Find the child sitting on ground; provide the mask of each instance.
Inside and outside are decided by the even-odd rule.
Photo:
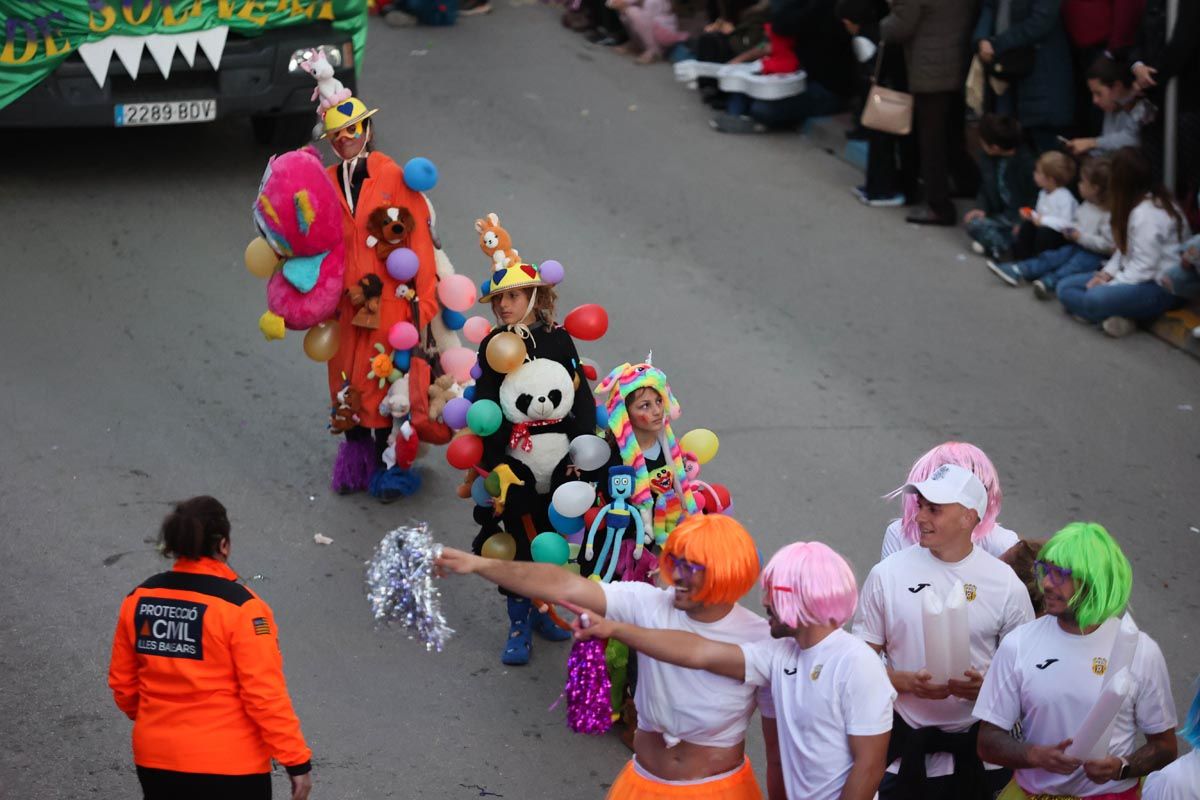
[[[1034,181],[1039,189],[1036,204],[1032,209],[1027,207],[1020,210],[1022,221],[1016,228],[1012,249],[1014,257],[1019,260],[1031,257],[1039,253],[1062,246],[1065,241],[1060,231],[1071,224],[1079,204],[1068,187],[1076,177],[1076,165],[1073,159],[1059,151],[1048,151],[1038,158],[1033,175]]]
[[[1080,172],[1079,191],[1084,201],[1077,209],[1074,219],[1062,228],[1062,235],[1069,243],[1054,249],[1044,251],[1030,258],[1014,262],[987,261],[988,267],[1002,280],[1014,287],[1025,281],[1032,281],[1035,297],[1045,300],[1054,296],[1058,282],[1067,275],[1095,272],[1114,251],[1108,200],[1109,162],[1103,158],[1093,158],[1085,162]]]
[[[1104,112],[1101,134],[1097,137],[1078,138],[1066,141],[1067,148],[1077,156],[1090,152],[1097,154],[1109,153],[1125,146],[1140,146],[1142,127],[1152,122],[1155,112],[1153,106],[1147,101],[1139,97],[1127,64],[1114,60],[1106,55],[1101,55],[1090,68],[1087,77],[1087,83],[1095,106]]]
[[[1012,117],[989,113],[980,118],[979,133],[983,155],[979,160],[981,179],[976,206],[964,216],[964,223],[974,251],[999,260],[1007,260],[1012,248],[1016,227],[1020,219],[1019,210],[1035,199],[1037,189],[1032,178],[1034,166],[1031,156],[1022,144],[1021,125]]]

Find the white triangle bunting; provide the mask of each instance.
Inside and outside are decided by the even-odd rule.
[[[79,45],[79,53],[90,73],[100,88],[104,87],[114,47],[110,37],[96,42]]]
[[[189,67],[193,67],[197,45],[197,33],[184,33],[177,34],[172,37],[179,52],[186,62]]]
[[[174,37],[160,34],[152,34],[145,37],[145,44],[164,79],[169,78],[176,45]]]
[[[113,49],[121,63],[132,79],[137,80],[144,42],[144,37],[117,36],[110,36],[106,41],[113,42]]]
[[[226,41],[228,30],[227,26],[222,26],[197,33],[198,43],[211,65],[214,71],[218,70]]]

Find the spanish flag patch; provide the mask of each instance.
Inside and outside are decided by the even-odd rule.
[[[271,633],[268,621],[264,618],[260,617],[253,620],[253,624],[256,635],[268,635]]]

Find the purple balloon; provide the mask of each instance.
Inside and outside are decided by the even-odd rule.
[[[444,408],[443,413],[443,420],[447,426],[455,430],[459,430],[467,426],[467,414],[472,402],[460,396],[449,401]]]
[[[483,372],[479,364],[477,363],[470,369],[470,374],[473,379],[477,380],[481,378],[483,374]]]
[[[386,267],[390,276],[398,281],[409,281],[417,274],[419,266],[419,259],[415,252],[408,248],[400,248],[390,253],[386,260]]]
[[[555,285],[562,281],[564,276],[564,269],[560,262],[553,260],[547,260],[540,265],[539,272],[541,277],[544,282],[551,285]]]

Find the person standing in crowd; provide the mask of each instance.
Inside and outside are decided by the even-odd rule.
[[[1003,495],[997,471],[987,454],[974,445],[964,442],[948,441],[932,448],[913,463],[907,478],[907,484],[917,484],[926,480],[942,464],[953,464],[968,470],[976,476],[984,487],[987,499],[986,508],[971,533],[973,543],[998,558],[1019,542],[1019,537],[1016,533],[998,524]],[[918,521],[919,503],[917,494],[904,492],[900,496],[902,507],[902,517],[892,520],[885,531],[882,545],[881,560],[900,550],[919,545],[922,533]]]
[[[957,222],[957,214],[950,195],[949,175],[955,175],[958,187],[978,184],[977,169],[965,150],[962,92],[966,72],[968,43],[972,20],[972,4],[958,0],[893,0],[890,14],[879,23],[883,45],[903,45],[907,67],[908,89],[914,96],[914,130],[918,143],[921,180],[924,184],[926,208],[905,217],[909,223],[954,226]]]
[[[1014,632],[1001,643],[980,690],[973,714],[982,722],[977,750],[983,759],[1015,770],[1014,784],[1007,789],[1007,797],[1103,797],[1107,800],[1137,800],[1139,778],[1170,763],[1177,755],[1174,729],[1176,718],[1166,663],[1156,642],[1140,631],[1128,670],[1132,687],[1112,724],[1108,756],[1086,762],[1066,754],[1072,737],[1100,697],[1131,588],[1132,568],[1117,543],[1101,525],[1076,521],[1056,533],[1042,549],[1036,567],[1048,614]],[[1135,748],[1135,736],[1139,730],[1147,739],[1144,745]],[[1014,738],[1010,731],[1019,723],[1023,738]]]
[[[1073,122],[1073,93],[1070,49],[1060,15],[1060,0],[983,0],[973,39],[977,55],[991,73],[1005,80],[1009,89],[997,99],[997,110],[1003,113],[1015,113],[1037,154],[1057,147],[1056,136]]]
[[[982,763],[976,753],[977,724],[971,709],[998,644],[1017,627],[1035,618],[1026,589],[1009,566],[972,543],[972,534],[988,511],[988,493],[976,474],[956,464],[942,464],[920,483],[908,483],[896,492],[917,494],[920,546],[903,550],[875,565],[865,582],[853,632],[878,652],[886,654],[890,681],[898,693],[888,754],[889,770],[880,787],[880,800],[990,800],[1009,781],[1008,771]],[[926,665],[923,626],[924,592],[931,592],[941,599],[958,586],[965,594],[970,633],[970,669],[944,683],[936,683]]]
[[[1090,94],[1084,81],[1079,80],[1079,76],[1085,76],[1095,60],[1107,53],[1119,58],[1126,55],[1135,42],[1145,0],[1062,0],[1061,11],[1064,27],[1071,45],[1073,73],[1076,77],[1074,118],[1080,134],[1099,128],[1101,121],[1099,111],[1090,104]]]
[[[1192,746],[1192,751],[1162,769],[1147,776],[1142,789],[1142,800],[1200,800],[1200,682],[1197,683],[1197,691],[1190,708],[1187,719],[1179,734],[1183,738]]]
[[[1189,234],[1186,222],[1168,189],[1153,181],[1151,166],[1136,148],[1123,148],[1113,155],[1110,172],[1110,192],[1115,252],[1102,269],[1094,273],[1068,276],[1059,283],[1057,294],[1065,310],[1082,321],[1093,324],[1100,323],[1106,334],[1118,338],[1132,333],[1138,321],[1149,321],[1175,306],[1179,300],[1158,282],[1173,267],[1179,265],[1179,247]]]
[[[574,626],[577,639],[614,638],[657,660],[691,669],[703,670],[751,685],[770,687],[776,717],[787,734],[779,740],[786,797],[808,800],[872,800],[883,776],[896,694],[878,657],[863,642],[841,628],[853,615],[858,592],[853,571],[843,557],[820,542],[796,542],[781,549],[771,560],[762,574],[763,601],[770,621],[772,639],[741,645],[711,640],[690,632],[653,629],[607,620],[590,609],[578,609],[581,616]],[[772,792],[771,800],[783,800],[785,794]]]
[[[685,630],[724,642],[739,644],[767,640],[771,634],[767,622],[736,602],[756,583],[760,569],[759,555],[750,534],[732,518],[722,515],[691,516],[672,531],[660,555],[661,576],[668,586],[663,590],[642,582],[601,583],[580,577],[552,564],[488,559],[445,547],[436,563],[441,573],[476,574],[514,593],[592,610],[611,619],[657,630]],[[708,800],[755,800],[762,795],[745,751],[745,731],[756,704],[756,688],[732,679],[664,664],[638,652],[636,700],[638,727],[634,741],[635,757],[618,776],[609,793],[610,800],[641,798],[704,798]]]
[[[117,706],[133,721],[133,756],[145,800],[260,800],[271,798],[271,758],[282,764],[291,778],[291,800],[306,800],[311,790],[311,756],[287,690],[274,617],[266,603],[240,582],[228,563],[231,548],[230,525],[224,505],[210,496],[199,496],[177,504],[161,525],[159,551],[175,560],[172,570],[155,575],[130,592],[122,604],[113,640],[108,682]]]

